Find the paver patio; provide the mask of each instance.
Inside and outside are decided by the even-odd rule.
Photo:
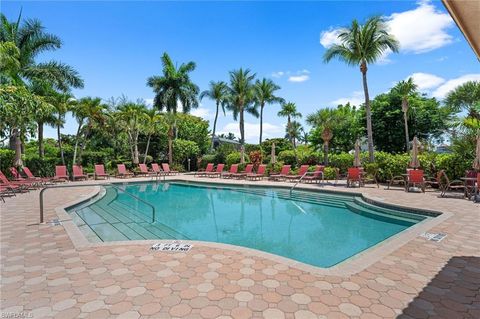
[[[151,252],[147,243],[122,243],[76,247],[62,225],[38,224],[39,212],[38,191],[32,191],[7,200],[1,204],[1,317],[20,315],[37,318],[322,318],[480,318],[480,205],[459,198],[437,198],[438,194],[430,191],[425,194],[410,193],[366,187],[356,191],[388,203],[443,212],[452,214],[429,231],[442,232],[448,235],[443,241],[436,243],[417,236],[359,272],[346,276],[321,275],[289,264],[267,258],[248,250],[229,249],[197,244],[187,253]],[[45,193],[46,221],[58,218],[54,208],[90,195],[95,187],[50,190]],[[343,187],[325,186],[325,189],[347,190]],[[185,179],[194,179],[190,176],[180,176]]]

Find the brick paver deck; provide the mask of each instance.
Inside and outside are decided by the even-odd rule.
[[[0,204],[1,232],[1,317],[66,318],[349,318],[480,318],[480,206],[464,199],[450,198],[437,198],[438,193],[420,194],[366,187],[359,190],[366,195],[389,203],[444,212],[451,215],[429,231],[447,233],[448,237],[438,244],[416,236],[361,271],[347,276],[320,275],[283,262],[266,258],[249,250],[240,251],[196,244],[188,253],[153,252],[143,243],[76,247],[63,226],[38,225],[38,190],[11,198]],[[90,195],[93,188],[72,188],[46,192],[46,221],[58,218],[54,208]],[[327,186],[326,189],[345,190],[344,187]]]

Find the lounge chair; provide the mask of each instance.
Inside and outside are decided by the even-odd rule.
[[[2,184],[0,184],[0,198],[4,203],[5,201],[4,197],[7,197],[16,196],[15,191],[10,187],[6,185]]]
[[[226,179],[227,178],[232,178],[234,174],[236,174],[238,171],[238,164],[232,164],[229,171],[225,173],[223,173],[221,177]]]
[[[464,182],[460,180],[454,180],[450,181],[450,180],[443,169],[439,172],[440,176],[439,179],[440,183],[441,197],[445,197],[448,191],[449,192],[456,192],[460,191],[464,193],[463,194],[465,197],[467,194],[467,187],[466,187]]]
[[[200,177],[205,176],[206,176],[207,173],[212,172],[213,172],[214,164],[212,163],[208,163],[205,169],[206,170],[200,170],[196,172],[195,172],[194,176]]]
[[[61,166],[56,166],[55,169],[55,176],[53,177],[53,181],[57,182],[64,181],[64,182],[69,180],[69,176],[67,171],[67,167],[63,165]]]
[[[126,169],[125,164],[117,164],[117,168],[118,172],[116,176],[117,177],[124,178],[128,177],[132,177],[134,174]]]
[[[140,173],[137,173],[137,175],[141,175],[145,176],[149,177],[147,176],[157,175],[157,173],[153,171],[149,171],[146,164],[139,164]]]
[[[424,171],[422,170],[409,170],[408,172],[406,184],[405,189],[405,191],[409,192],[410,191],[410,187],[415,187],[420,186],[421,189],[424,194],[426,185],[424,175]]]
[[[289,175],[285,176],[285,179],[289,181],[294,181],[298,180],[304,175],[308,172],[309,166],[310,165],[301,165],[301,167],[299,169],[298,174],[294,175]]]
[[[263,164],[261,165],[260,165],[255,173],[251,173],[246,175],[246,179],[249,180],[260,180],[265,176],[266,170],[267,165]]]
[[[160,176],[165,175],[165,176],[167,175],[160,167],[157,163],[152,163],[151,165],[152,171],[156,174]]]
[[[360,188],[361,187],[363,183],[362,178],[362,172],[360,168],[354,167],[352,168],[348,168],[347,177],[347,187],[353,187],[353,186],[356,182]]]
[[[215,171],[213,172],[207,172],[205,176],[212,177],[210,178],[217,177],[221,177],[222,174],[224,169],[225,164],[221,163],[219,164],[218,164]]]
[[[302,180],[303,181],[306,183],[317,183],[323,180],[324,174],[324,170],[325,166],[321,165],[317,165],[314,172],[312,172],[306,175],[305,176]]]
[[[13,192],[25,192],[29,190],[30,189],[34,189],[35,187],[30,183],[26,181],[11,181],[4,175],[2,171],[0,171],[0,180],[1,184],[4,189],[7,189]]]
[[[105,169],[103,164],[96,164],[95,167],[94,179],[96,180],[100,178],[107,179],[111,178],[110,177],[110,175],[105,172]]]
[[[51,178],[45,177],[46,178],[34,176],[28,167],[24,166],[26,167],[23,167],[23,171],[27,177],[27,180],[33,181],[37,181],[43,183],[47,183],[51,182]]]
[[[280,173],[278,174],[271,174],[269,177],[269,179],[277,181],[278,180],[285,179],[288,175],[290,171],[291,167],[291,165],[284,165],[282,168]]]
[[[251,174],[253,170],[253,164],[247,164],[244,170],[244,171],[232,174],[232,177],[237,179],[244,178],[249,174]]]
[[[175,170],[171,170],[168,163],[162,163],[162,168],[165,173],[169,175],[177,175],[179,172]]]
[[[73,165],[72,168],[73,173],[72,175],[72,179],[73,181],[78,180],[86,180],[89,178],[83,173],[83,169],[82,166],[78,165]]]
[[[9,169],[14,179],[14,180],[19,181],[25,180],[18,171],[15,167],[10,167]]]

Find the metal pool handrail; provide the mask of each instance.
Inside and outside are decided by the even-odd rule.
[[[289,192],[291,196],[294,189],[301,181],[309,172],[307,172],[309,171],[305,172],[295,184],[291,187],[289,191]]]
[[[40,208],[40,224],[44,224],[44,205],[43,194],[47,189],[60,188],[66,188],[96,186],[110,186],[116,189],[121,191],[131,197],[151,207],[153,212],[153,215],[152,220],[155,221],[156,211],[154,206],[148,202],[122,189],[116,186],[111,183],[102,183],[98,184],[91,184],[69,185],[63,185],[57,186],[59,185],[51,186],[46,186],[42,188],[39,194]]]

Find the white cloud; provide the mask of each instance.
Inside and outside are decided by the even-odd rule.
[[[289,76],[288,81],[292,82],[296,82],[296,83],[300,82],[304,82],[308,80],[309,80],[310,76],[309,77],[310,71],[305,69],[304,69],[300,71],[297,71],[297,73],[298,74]]]
[[[260,126],[259,123],[253,123],[245,122],[245,139],[247,143],[258,143]],[[280,137],[284,135],[284,127],[264,122],[263,125],[263,138],[265,139],[267,138]],[[218,132],[218,134],[228,134],[229,132],[234,133],[237,138],[240,138],[239,126],[239,122],[231,122],[222,127]]]
[[[190,112],[191,115],[199,117],[206,119],[211,118],[212,116],[209,109],[201,107],[197,107],[199,108],[193,109]]]
[[[480,81],[480,73],[476,73],[478,74],[468,74],[461,76],[457,78],[451,79],[447,81],[443,84],[433,91],[432,96],[437,98],[442,99],[447,95],[447,93],[454,89],[458,86],[468,81]]]
[[[434,5],[428,1],[421,1],[415,9],[393,14],[385,18],[386,22],[391,34],[399,41],[401,52],[418,54],[428,52],[440,48],[453,42],[453,37],[446,31],[455,24],[448,14],[436,9]],[[320,42],[326,49],[339,42],[338,35],[341,30],[340,28],[331,28],[321,33]],[[386,52],[380,60],[379,64],[384,64],[390,62],[386,57],[390,52]]]
[[[350,97],[348,97],[340,98],[329,103],[332,105],[336,106],[341,104],[342,105],[346,105],[344,104],[350,103],[351,105],[358,106],[365,102],[364,94],[363,91],[354,91]]]
[[[152,98],[145,98],[144,100],[147,106],[152,107],[153,105],[153,103],[154,99]]]
[[[437,87],[446,81],[445,80],[445,79],[435,75],[426,73],[417,72],[412,74],[407,77],[407,79],[411,77],[416,85],[417,85],[419,90],[426,90],[431,89]]]
[[[273,77],[278,78],[282,77],[285,73],[286,72],[280,71],[276,72],[274,72],[270,75]]]

